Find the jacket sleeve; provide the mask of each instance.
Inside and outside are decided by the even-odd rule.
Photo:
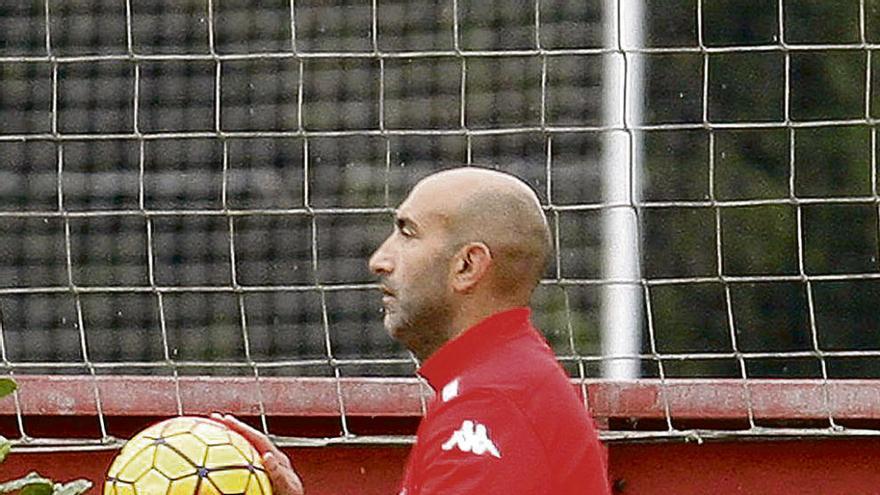
[[[546,451],[539,438],[523,414],[510,400],[492,392],[477,392],[456,398],[438,408],[418,440],[424,453],[419,466],[421,485],[419,495],[449,494],[453,493],[461,495],[502,493],[507,494],[539,494],[550,493],[551,487]]]

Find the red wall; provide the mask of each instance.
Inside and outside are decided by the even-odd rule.
[[[219,377],[102,377],[98,380],[72,376],[21,376],[19,402],[0,401],[0,435],[18,440],[20,417],[30,438],[100,439],[105,435],[126,439],[145,426],[175,413],[178,400],[187,414],[207,414],[212,411],[231,412],[259,427],[258,404],[264,405],[273,434],[290,437],[337,438],[342,434],[337,407],[340,398],[345,399],[348,431],[356,435],[413,435],[420,418],[424,388],[414,379],[351,379],[261,378],[262,396],[254,397],[254,379]],[[614,443],[609,446],[610,476],[621,493],[642,495],[735,494],[880,494],[880,437],[824,439],[816,437],[798,440],[711,441],[701,444],[670,441],[651,443]],[[740,380],[642,380],[635,382],[590,382],[590,408],[605,429],[627,431],[635,420],[640,428],[663,432],[667,425],[666,414],[673,414],[676,428],[717,428],[734,431],[750,429],[749,417],[766,425],[797,423],[818,432],[827,431],[829,417],[880,432],[880,412],[877,380],[796,381],[772,380],[749,382],[747,395]],[[395,495],[408,449],[404,447],[335,447],[290,449],[310,495]],[[21,476],[34,469],[59,481],[85,477],[100,483],[115,451],[34,453],[13,452],[0,469],[0,480]],[[95,387],[101,388],[103,423],[96,416]]]
[[[859,439],[778,441],[707,442],[701,445],[680,443],[632,444],[611,444],[609,451],[611,477],[624,494],[650,495],[727,494],[880,494],[880,439]],[[394,495],[408,449],[400,447],[334,447],[290,449],[310,495]],[[115,452],[12,453],[0,469],[0,478],[10,478],[26,474],[31,468],[60,481],[79,477],[100,480]]]

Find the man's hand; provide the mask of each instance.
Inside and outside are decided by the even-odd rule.
[[[293,468],[289,458],[269,440],[267,436],[229,414],[222,415],[217,413],[212,413],[211,418],[224,424],[244,437],[253,444],[262,457],[263,462],[272,485],[274,495],[303,495],[304,491],[301,480]]]

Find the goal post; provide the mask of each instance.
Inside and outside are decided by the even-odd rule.
[[[621,131],[606,133],[602,154],[604,201],[610,206],[605,210],[602,227],[604,279],[617,282],[604,287],[601,324],[603,349],[603,376],[612,379],[635,379],[641,375],[640,363],[637,357],[641,350],[643,318],[642,290],[638,283],[640,277],[640,215],[636,206],[641,202],[642,162],[642,136],[635,129],[642,124],[643,62],[636,52],[643,44],[643,6],[641,0],[622,2],[607,0],[604,5],[605,45],[616,49],[615,57],[605,61],[603,88],[605,125]]]
[[[0,402],[0,434],[14,443],[3,474],[45,465],[54,478],[101,477],[115,450],[140,427],[167,416],[223,411],[238,414],[293,453],[312,493],[392,493],[432,390],[414,375],[418,362],[382,329],[377,285],[365,262],[392,228],[391,214],[419,178],[452,165],[486,165],[516,174],[534,188],[550,221],[554,255],[533,299],[533,315],[608,444],[611,478],[622,493],[705,493],[705,485],[751,493],[871,492],[880,480],[864,459],[875,458],[880,427],[880,187],[877,128],[880,115],[880,26],[876,1],[593,0],[577,4],[559,0],[318,2],[313,0],[104,2],[77,0],[1,7],[0,19],[0,375],[17,379],[20,389]]]

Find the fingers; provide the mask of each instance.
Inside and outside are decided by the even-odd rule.
[[[288,457],[276,447],[266,435],[231,415],[227,414],[212,413],[210,418],[221,422],[234,431],[240,434],[251,443],[252,443],[260,454],[264,455],[268,452],[274,454],[279,462],[289,468],[293,467]]]
[[[229,414],[222,415],[218,413],[212,413],[210,417],[214,420],[219,421],[234,431],[240,434],[251,443],[252,443],[261,455],[273,451],[280,453],[271,441],[266,435]]]
[[[267,452],[263,457],[263,462],[273,488],[274,495],[303,495],[304,493],[301,480],[295,472],[289,465],[289,462],[286,456],[279,458],[271,452]],[[287,461],[287,465],[284,465],[284,461]]]
[[[271,482],[274,495],[303,495],[303,489],[301,480],[294,470],[290,460],[281,450],[276,447],[266,435],[231,415],[214,413],[210,417],[214,420],[220,422],[241,435],[255,446],[262,456],[264,466]]]

